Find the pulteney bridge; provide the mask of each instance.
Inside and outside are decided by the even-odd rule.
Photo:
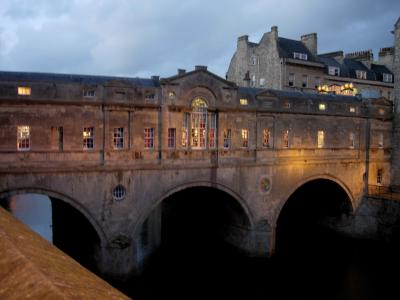
[[[0,199],[23,193],[45,194],[56,202],[53,222],[70,222],[78,234],[86,230],[74,218],[83,217],[92,228],[98,242],[96,264],[104,274],[125,275],[138,269],[147,256],[157,248],[161,242],[163,201],[185,192],[185,202],[207,190],[210,212],[221,197],[230,198],[221,208],[227,220],[223,227],[223,236],[229,242],[252,255],[268,256],[274,252],[277,228],[282,210],[295,192],[304,189],[322,203],[335,200],[334,212],[324,219],[325,224],[349,234],[362,235],[372,232],[364,218],[356,218],[369,184],[389,185],[390,179],[390,148],[392,104],[383,98],[374,100],[355,97],[310,94],[248,88],[241,88],[209,72],[206,67],[198,66],[192,72],[181,71],[175,76],[160,80],[157,76],[150,79],[9,72],[0,72]],[[72,207],[76,214],[67,214],[68,207]]]

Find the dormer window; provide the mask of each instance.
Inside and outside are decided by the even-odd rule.
[[[307,54],[303,53],[295,52],[293,52],[293,55],[294,59],[307,60],[308,60],[308,58]]]
[[[248,99],[244,98],[241,98],[240,101],[240,105],[245,106],[249,105],[248,104]]]
[[[93,89],[85,89],[83,92],[83,96],[86,97],[95,97],[95,90]]]
[[[340,76],[340,69],[338,67],[330,66],[328,68],[328,74],[334,76]]]
[[[168,98],[171,100],[175,99],[176,95],[175,92],[171,91],[169,92],[168,93]]]
[[[360,70],[356,70],[356,78],[359,79],[367,79],[367,75],[366,71]]]
[[[324,103],[319,103],[319,106],[318,107],[320,111],[325,111],[326,109],[326,104]]]
[[[155,94],[146,94],[145,96],[145,100],[150,101],[154,100],[155,98]]]
[[[393,76],[392,74],[384,73],[383,74],[383,82],[385,82],[392,83],[393,81]]]

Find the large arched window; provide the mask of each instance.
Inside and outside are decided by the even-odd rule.
[[[193,100],[192,104],[191,125],[191,144],[192,148],[196,149],[202,149],[206,148],[207,142],[206,144],[207,132],[207,105],[206,101],[199,97],[198,97]]]

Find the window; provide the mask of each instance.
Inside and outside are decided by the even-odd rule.
[[[282,138],[283,142],[282,140],[283,144],[283,148],[289,148],[289,130],[284,130]]]
[[[86,97],[95,97],[95,90],[93,89],[85,89],[83,92],[83,96]]]
[[[290,86],[294,86],[295,84],[295,75],[294,73],[290,73],[288,79],[288,85]]]
[[[319,148],[323,148],[324,146],[324,131],[322,130],[318,130],[317,137],[317,147]]]
[[[182,140],[181,143],[184,148],[188,147],[188,141],[189,123],[189,113],[187,113],[185,112],[183,116],[182,136]]]
[[[382,184],[383,174],[383,169],[379,169],[377,170],[376,181],[378,185],[381,185]]]
[[[168,98],[171,100],[175,99],[176,95],[175,92],[171,91],[169,92],[168,93]]]
[[[320,111],[325,111],[326,109],[326,104],[324,103],[319,103],[319,106],[318,107]]]
[[[215,148],[216,146],[216,132],[217,126],[216,113],[211,113],[210,116],[210,121],[209,138],[209,148]]]
[[[308,75],[303,75],[302,78],[302,87],[305,88],[308,86]]]
[[[350,143],[349,147],[352,149],[356,148],[355,147],[355,136],[354,132],[350,132],[349,135],[349,145]]]
[[[126,190],[124,186],[120,185],[117,185],[113,190],[113,199],[117,201],[120,201],[124,199],[126,194]]]
[[[379,133],[378,138],[378,148],[383,148],[384,142],[384,137],[383,133]]]
[[[154,128],[145,128],[144,131],[144,148],[147,149],[152,149],[154,146]]]
[[[290,109],[291,105],[290,102],[286,101],[282,104],[282,107],[286,109]]]
[[[248,129],[242,129],[241,131],[242,143],[242,147],[247,148],[249,145],[249,133]]]
[[[356,70],[356,78],[359,79],[365,79],[367,78],[366,74],[367,75],[366,71],[360,70]]]
[[[264,78],[260,78],[260,85],[261,87],[265,86],[266,83],[266,79]]]
[[[231,147],[231,129],[225,129],[224,132],[223,136],[224,140],[223,146],[224,144],[224,149],[230,149]]]
[[[349,112],[351,113],[355,113],[356,111],[356,107],[352,106],[349,107]]]
[[[170,148],[172,149],[176,147],[176,129],[174,128],[168,128],[168,148]]]
[[[247,106],[248,104],[248,99],[244,98],[241,98],[240,101],[240,105]]]
[[[256,77],[257,76],[253,75],[251,77],[251,87],[255,87],[256,83]]]
[[[258,60],[257,57],[258,56],[252,56],[251,59],[251,64],[253,65],[257,65]]]
[[[29,150],[30,148],[30,126],[18,126],[17,129],[17,149],[22,151],[25,150]]]
[[[113,135],[113,145],[114,149],[123,149],[124,147],[124,128],[120,127],[121,128],[114,128]]]
[[[303,53],[293,52],[293,56],[295,60],[296,59],[307,60],[308,58],[307,54]]]
[[[29,87],[18,87],[18,95],[22,95],[27,96],[31,95],[31,88]]]
[[[94,127],[85,127],[83,130],[83,149],[93,149],[94,147]]]
[[[391,83],[393,82],[393,78],[392,74],[384,73],[383,74],[383,82],[387,82]]]
[[[334,76],[340,76],[340,69],[337,67],[332,66],[328,66],[328,74]]]
[[[63,127],[51,127],[51,147],[53,150],[57,150],[62,151],[63,149]]]
[[[148,101],[153,101],[155,98],[155,94],[146,94],[145,96],[145,100]]]
[[[197,98],[193,100],[192,106],[191,123],[191,144],[193,148],[202,149],[206,148],[206,140],[207,134],[206,136],[207,122],[207,103],[201,98]]]
[[[320,77],[315,77],[315,87],[317,90],[318,86],[322,85],[322,81]]]
[[[267,147],[267,148],[271,147],[271,133],[270,129],[263,129],[263,140],[262,145],[263,147]]]
[[[379,108],[378,111],[378,112],[380,115],[384,115],[385,114],[385,110],[383,108]]]

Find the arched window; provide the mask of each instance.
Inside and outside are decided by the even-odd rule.
[[[206,143],[207,133],[207,103],[202,98],[198,97],[193,100],[192,104],[191,125],[191,142],[192,148],[196,149],[202,149],[206,148],[207,142]]]

